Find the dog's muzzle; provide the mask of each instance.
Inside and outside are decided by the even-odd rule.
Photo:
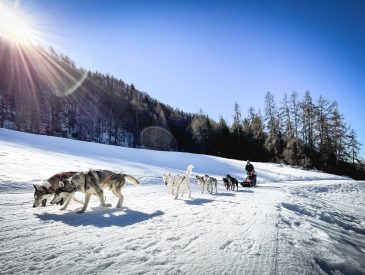
[[[58,205],[62,206],[64,203],[64,199],[62,198],[55,204]]]
[[[46,205],[47,199],[43,199],[45,200],[42,200],[41,205],[43,207],[47,206]],[[33,208],[35,208],[39,205],[37,204],[39,203],[35,202],[34,201]]]

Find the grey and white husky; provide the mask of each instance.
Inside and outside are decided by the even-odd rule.
[[[83,207],[76,213],[81,213],[85,212],[91,197],[94,194],[98,196],[102,207],[111,207],[111,204],[106,204],[103,189],[109,188],[115,196],[119,198],[118,202],[116,206],[118,208],[122,207],[123,200],[123,196],[121,192],[127,182],[137,185],[140,184],[138,180],[132,176],[120,173],[116,173],[106,170],[89,170],[91,171],[77,173],[75,174],[65,181],[64,185],[57,189],[51,204],[59,203],[61,200],[65,200],[65,205],[64,209],[66,209],[71,199],[76,191],[84,192],[85,196],[85,201]]]
[[[204,177],[205,180],[208,185],[211,189],[210,193],[213,194],[214,190],[213,191],[213,187],[215,187],[215,192],[217,195],[217,187],[218,183],[217,179],[206,174]]]
[[[209,192],[210,192],[209,187],[209,185],[205,180],[204,176],[202,176],[196,175],[196,182],[200,185],[202,190],[202,194],[204,193],[204,189],[205,190]]]
[[[204,192],[204,190],[206,190],[211,194],[213,194],[214,190],[213,187],[215,187],[216,194],[217,192],[217,187],[218,183],[217,179],[214,178],[209,176],[209,175],[202,176],[196,175],[196,179],[197,183],[201,186],[202,190],[202,195]]]
[[[52,176],[43,183],[45,184],[35,184],[33,185],[35,189],[34,196],[34,200],[33,207],[36,207],[42,204],[43,208],[46,204],[48,198],[49,200],[54,194],[57,189],[60,188],[60,182],[64,183],[65,179],[66,180],[78,172],[62,172]]]

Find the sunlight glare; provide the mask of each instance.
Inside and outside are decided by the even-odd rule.
[[[0,4],[0,36],[8,39],[14,42],[22,44],[27,44],[35,42],[33,38],[33,34],[34,32],[30,24],[26,18],[22,17],[13,10],[10,9],[1,3]]]

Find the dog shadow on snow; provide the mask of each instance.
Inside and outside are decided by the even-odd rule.
[[[62,222],[71,226],[85,226],[90,225],[102,228],[102,227],[106,227],[115,226],[123,227],[139,223],[165,214],[163,211],[158,210],[153,213],[149,214],[134,210],[124,207],[121,209],[96,207],[92,208],[91,206],[92,211],[88,211],[82,214],[78,214],[74,211],[61,212],[60,214],[48,213],[35,214],[40,220],[49,222],[50,221]]]
[[[232,197],[236,196],[236,194],[230,193],[215,193],[217,194],[212,194],[212,199],[200,198],[195,198],[187,199],[179,198],[176,200],[181,200],[185,202],[186,204],[191,205],[195,205],[197,206],[206,204],[211,203],[216,201],[215,198],[218,197]]]
[[[237,190],[236,192],[249,193],[254,193],[254,191],[250,189],[239,189],[241,190]]]
[[[203,205],[209,203],[214,202],[214,200],[201,198],[191,198],[190,200],[180,199],[177,200],[183,200],[186,204],[190,205],[194,205],[198,206],[199,205]]]

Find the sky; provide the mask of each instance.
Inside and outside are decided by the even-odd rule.
[[[222,115],[228,122],[232,121],[234,103],[238,102],[244,115],[250,107],[263,110],[265,94],[269,91],[274,94],[276,102],[280,103],[284,95],[296,90],[302,98],[306,90],[310,90],[315,102],[321,94],[331,101],[336,100],[346,121],[357,133],[359,141],[365,145],[364,109],[365,93],[365,1],[313,0],[300,1],[292,0],[264,1],[153,1],[51,0],[15,1],[15,6],[30,18],[43,35],[42,43],[70,56],[78,66],[111,74],[129,84],[133,83],[138,89],[165,103],[188,112],[202,112],[217,120]],[[365,158],[364,145],[360,155]]]

